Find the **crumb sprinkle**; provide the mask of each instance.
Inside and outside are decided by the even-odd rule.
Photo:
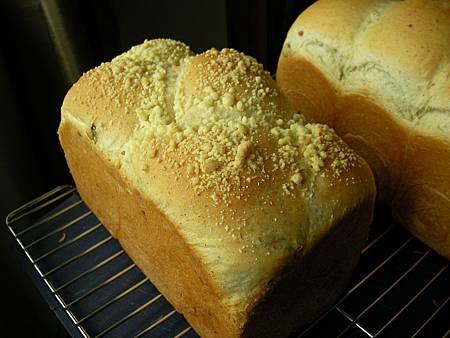
[[[164,163],[179,181],[186,177],[196,195],[207,193],[214,205],[227,207],[235,200],[246,201],[250,189],[261,189],[268,184],[277,184],[281,194],[292,197],[304,195],[314,177],[328,175],[338,178],[358,163],[358,158],[328,126],[305,123],[303,116],[293,111],[271,77],[255,59],[231,49],[213,49],[194,56],[187,46],[177,41],[160,39],[147,41],[140,45],[85,74],[86,81],[102,89],[90,96],[74,98],[81,103],[91,103],[100,97],[108,96],[117,107],[126,109],[127,114],[134,114],[138,122],[131,137],[119,152],[127,159],[135,148],[140,148],[141,158],[140,172],[149,174],[149,164],[153,161]],[[239,240],[239,232],[234,232],[227,223],[224,228]],[[263,196],[268,207],[274,205],[270,197]],[[99,140],[103,134],[96,126],[96,136]],[[219,217],[214,224],[224,224],[224,219]],[[141,144],[149,145],[142,150]],[[279,223],[275,217],[273,223]],[[242,253],[248,248],[241,248]]]

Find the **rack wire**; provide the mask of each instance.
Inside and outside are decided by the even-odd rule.
[[[119,244],[108,232],[81,200],[75,188],[65,185],[56,188],[13,211],[6,217],[6,224],[28,260],[64,311],[80,337],[199,337],[186,321],[165,299],[129,258]],[[449,319],[450,277],[447,260],[437,255],[398,226],[389,217],[384,216],[376,218],[368,241],[347,291],[330,310],[301,331],[293,333],[292,337],[320,337],[445,336],[449,335]]]

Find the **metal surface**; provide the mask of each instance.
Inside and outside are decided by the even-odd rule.
[[[7,225],[28,260],[67,316],[75,329],[69,333],[83,337],[129,337],[197,337],[195,333],[181,315],[177,313],[128,257],[119,244],[98,221],[79,198],[75,189],[69,186],[61,186],[43,195],[12,212],[6,219]],[[363,250],[360,262],[354,273],[347,292],[339,299],[335,306],[302,331],[292,335],[298,337],[321,337],[446,336],[449,332],[449,277],[448,261],[436,254],[386,217],[376,219],[367,245]]]

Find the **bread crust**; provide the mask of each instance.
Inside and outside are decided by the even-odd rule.
[[[115,167],[93,147],[93,143],[85,137],[70,123],[61,124],[59,132],[61,143],[79,193],[83,200],[111,233],[120,243],[127,253],[158,289],[194,327],[206,337],[236,336],[239,331],[234,318],[229,318],[219,299],[218,291],[197,254],[193,251],[173,225],[151,200],[145,199]]]
[[[386,85],[384,93],[399,97],[388,101],[387,94],[380,95],[383,84],[367,73],[365,84],[352,83],[348,74],[339,79],[338,64],[345,63],[350,70],[352,59],[345,52],[352,49],[353,55],[359,55],[371,50],[385,58],[379,69],[386,72],[385,80],[397,71],[407,72],[411,78],[435,83],[440,89],[434,92],[433,85],[422,92],[430,96],[429,107],[439,103],[441,114],[448,118],[449,91],[443,93],[442,88],[449,88],[442,76],[447,71],[441,67],[443,58],[448,57],[448,43],[445,48],[439,48],[449,36],[436,27],[450,21],[443,7],[439,10],[439,1],[426,3],[426,9],[420,14],[426,22],[413,22],[410,26],[399,18],[404,13],[414,13],[420,1],[391,2],[373,1],[330,0],[317,3],[301,14],[291,28],[280,56],[277,73],[277,82],[295,108],[303,113],[308,121],[321,122],[332,126],[341,137],[363,157],[367,160],[373,171],[377,184],[378,200],[390,204],[395,218],[420,239],[441,255],[450,258],[450,230],[449,226],[450,204],[450,137],[445,131],[445,119],[440,130],[436,119],[436,126],[432,128],[430,122],[423,119],[414,123],[408,120],[406,111],[410,108],[408,100],[412,102],[416,99],[412,94],[405,95],[404,104],[397,110],[392,110],[392,102],[398,102],[402,94],[403,79],[400,75],[396,80],[397,91]],[[334,49],[319,55],[318,51],[307,50],[305,39],[310,38],[328,45],[334,43]],[[429,56],[417,63],[415,58],[423,58],[422,51],[416,56],[409,48],[421,47],[417,41],[423,41]],[[325,15],[333,11],[332,22],[324,25]],[[384,45],[368,43],[382,40],[389,33],[389,39]],[[343,24],[341,29],[331,29],[341,20]],[[367,27],[361,29],[361,22],[366,22]],[[398,48],[392,48],[394,38]],[[411,28],[419,30],[412,35]],[[414,35],[414,45],[409,43]],[[302,36],[297,35],[302,30]]]
[[[251,58],[232,50],[210,51],[190,58],[187,47],[171,41],[150,41],[87,73],[72,87],[64,100],[59,135],[70,169],[82,198],[122,245],[136,263],[201,336],[210,337],[258,336],[263,328],[273,336],[283,336],[317,314],[334,301],[351,273],[367,234],[372,215],[375,190],[373,177],[367,164],[326,126],[302,123],[302,118],[294,112],[269,75]],[[285,293],[303,294],[296,303],[286,300]],[[264,322],[268,313],[273,314],[276,324],[268,328]],[[177,57],[167,64],[169,50],[175,50]],[[328,272],[334,277],[333,290],[326,290],[330,284]],[[350,235],[353,242],[349,247],[347,240]]]

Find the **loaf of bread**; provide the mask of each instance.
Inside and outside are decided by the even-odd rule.
[[[68,93],[63,103],[59,137],[80,196],[121,244],[129,255],[176,309],[183,314],[196,331],[203,337],[282,337],[313,318],[332,304],[346,284],[366,238],[373,211],[375,184],[369,166],[325,125],[305,124],[301,115],[295,113],[270,76],[254,59],[231,49],[214,49],[194,56],[186,45],[170,40],[150,40],[84,74]]]
[[[277,82],[297,111],[303,112],[307,121],[325,123],[333,127],[346,142],[368,161],[376,179],[379,199],[391,205],[395,217],[416,236],[443,256],[450,258],[450,1],[408,0],[404,1],[366,0],[323,0],[315,3],[298,17],[288,33],[280,56],[277,73]]]

